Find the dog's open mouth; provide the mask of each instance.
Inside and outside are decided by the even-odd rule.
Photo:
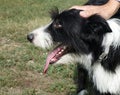
[[[53,64],[59,60],[62,56],[66,54],[68,50],[66,46],[62,45],[57,46],[54,50],[53,48],[53,51],[49,53],[47,57],[45,66],[44,67],[44,73],[46,73],[48,69],[49,65],[49,64]]]

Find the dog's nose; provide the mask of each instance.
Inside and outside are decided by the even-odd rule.
[[[31,42],[32,42],[34,38],[34,34],[32,33],[27,35],[27,39]]]

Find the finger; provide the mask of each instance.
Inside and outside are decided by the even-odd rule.
[[[87,6],[73,6],[69,9],[75,9],[82,10],[86,10],[87,8]]]
[[[89,11],[81,11],[80,13],[80,17],[81,16],[85,18],[87,18],[93,15],[94,15],[94,13]]]

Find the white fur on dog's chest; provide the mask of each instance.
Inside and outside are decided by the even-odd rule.
[[[120,66],[116,68],[116,73],[115,74],[111,72],[109,72],[102,67],[101,64],[97,63],[99,64],[95,64],[92,69],[92,77],[94,84],[100,92],[104,92],[105,93],[109,92],[115,94],[120,95]]]

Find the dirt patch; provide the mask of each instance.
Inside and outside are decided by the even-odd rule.
[[[21,46],[21,44],[13,41],[4,37],[2,38],[0,38],[0,51],[6,50],[9,51],[14,50],[16,48]]]

